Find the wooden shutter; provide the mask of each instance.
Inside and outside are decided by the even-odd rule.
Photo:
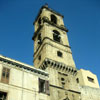
[[[5,83],[9,83],[9,81],[10,69],[3,67],[2,72],[1,82]]]
[[[49,86],[49,81],[45,81],[46,93],[46,94],[50,95]]]

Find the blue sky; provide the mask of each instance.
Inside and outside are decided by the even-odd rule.
[[[68,36],[74,60],[75,60],[76,66],[78,69],[82,68],[87,69],[91,71],[97,75],[97,76],[100,83],[100,0],[0,0],[0,54],[17,60],[28,64],[33,65],[33,43],[32,38],[34,31],[33,21],[34,21],[37,14],[41,6],[48,2],[49,6],[55,10],[63,15],[64,15],[64,20],[65,26],[69,29]]]

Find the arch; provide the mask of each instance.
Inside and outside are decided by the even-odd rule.
[[[60,42],[61,39],[60,34],[57,30],[53,30],[53,39],[58,42]]]
[[[55,15],[51,14],[51,22],[54,22],[52,23],[57,24],[57,17]]]

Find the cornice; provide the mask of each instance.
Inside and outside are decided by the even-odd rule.
[[[72,66],[69,66],[63,63],[55,61],[56,60],[52,60],[48,58],[46,58],[40,66],[39,68],[43,70],[45,70],[48,66],[57,70],[65,73],[69,73],[68,74],[76,76],[77,72],[77,71],[76,67]],[[50,65],[51,66],[49,66],[49,65]]]
[[[48,73],[39,69],[37,69],[27,64],[23,63],[20,62],[7,57],[0,55],[0,61],[1,61],[5,63],[12,64],[10,65],[15,65],[15,66],[29,71],[39,74],[46,76],[48,76]]]

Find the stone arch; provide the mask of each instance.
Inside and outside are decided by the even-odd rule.
[[[62,41],[61,40],[60,34],[57,30],[53,30],[53,39],[58,42]]]
[[[55,15],[51,14],[51,22],[54,22],[52,23],[57,24],[57,17]]]

